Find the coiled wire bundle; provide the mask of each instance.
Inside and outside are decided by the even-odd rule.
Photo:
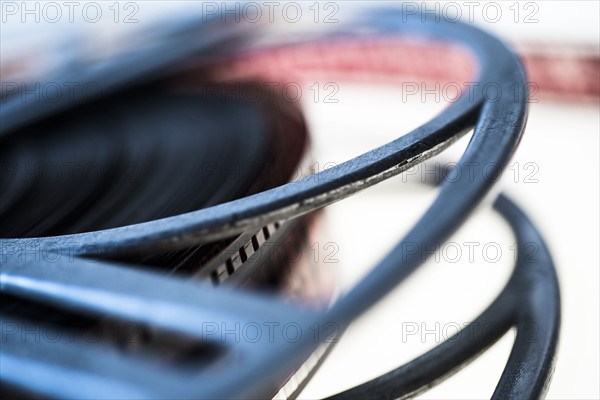
[[[2,347],[2,379],[8,395],[27,393],[48,397],[103,398],[259,398],[296,396],[330,347],[331,323],[337,337],[347,325],[395,287],[424,261],[420,254],[406,254],[404,243],[417,243],[429,249],[444,241],[464,222],[494,184],[486,167],[501,173],[520,140],[526,122],[526,79],[518,59],[498,40],[470,26],[438,20],[431,16],[401,16],[396,11],[376,13],[363,21],[364,35],[418,35],[430,40],[457,42],[469,48],[479,62],[478,85],[431,121],[385,145],[318,174],[286,184],[301,161],[306,141],[305,128],[297,110],[278,104],[241,104],[216,96],[198,101],[192,90],[181,92],[168,85],[173,76],[157,78],[146,70],[133,87],[118,89],[76,107],[50,107],[27,114],[27,104],[4,108],[2,163],[24,165],[50,162],[92,164],[102,172],[97,179],[14,179],[3,182],[9,195],[0,204],[2,223],[2,327],[6,340]],[[456,176],[441,183],[437,199],[410,232],[363,280],[328,307],[290,303],[273,294],[231,290],[220,285],[228,276],[270,283],[279,273],[271,255],[261,253],[261,246],[281,231],[278,241],[303,230],[317,210],[401,172],[444,150],[474,126],[473,136],[458,166],[475,165],[475,180]],[[559,324],[558,285],[549,253],[537,231],[512,202],[500,195],[495,207],[510,223],[518,237],[519,255],[512,280],[494,303],[479,318],[502,327],[494,337],[478,332],[475,340],[450,340],[412,362],[375,380],[338,395],[344,398],[395,398],[413,395],[439,381],[488,347],[514,324],[519,331],[511,356],[495,392],[495,398],[534,398],[544,394],[551,371]],[[258,335],[242,340],[216,340],[215,328],[239,325],[280,329],[279,335]],[[47,335],[25,346],[19,341],[31,321],[39,326],[75,329],[74,335],[53,340]],[[489,100],[480,88],[491,81],[513,95]],[[292,165],[277,179],[265,179],[265,164]],[[243,175],[223,179],[229,158],[243,166]],[[523,243],[536,243],[540,251],[534,263],[524,253]],[[91,343],[86,338],[92,328],[116,332]],[[135,180],[122,182],[132,163],[140,171]],[[199,51],[195,45],[167,62],[179,61]],[[288,327],[317,335],[289,336]],[[206,284],[178,275],[205,277]],[[77,386],[68,381],[77,376]]]

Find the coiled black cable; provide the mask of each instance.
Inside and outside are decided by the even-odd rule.
[[[506,165],[522,136],[527,114],[526,79],[521,65],[512,52],[494,38],[470,26],[438,20],[435,16],[406,16],[387,11],[376,14],[365,24],[372,34],[420,34],[433,39],[457,41],[470,48],[480,63],[479,86],[428,123],[388,144],[314,176],[241,199],[149,222],[156,215],[168,215],[193,204],[175,202],[153,182],[141,188],[142,194],[162,199],[160,207],[139,210],[144,198],[135,198],[114,220],[104,221],[102,209],[91,218],[66,227],[64,215],[47,216],[48,208],[27,222],[22,230],[24,235],[38,234],[32,220],[43,219],[40,231],[55,232],[76,231],[97,224],[121,225],[126,218],[148,222],[91,232],[51,237],[1,240],[0,244],[11,251],[2,261],[2,292],[10,296],[21,297],[90,315],[103,315],[158,327],[166,331],[201,338],[207,332],[202,323],[278,322],[325,330],[329,320],[344,327],[393,289],[422,263],[422,257],[404,253],[404,244],[408,242],[431,248],[447,239],[466,219],[495,183],[484,170],[490,166],[498,174]],[[475,181],[464,177],[443,182],[438,198],[403,240],[360,282],[328,310],[310,311],[283,303],[274,298],[227,291],[208,292],[206,287],[186,284],[177,279],[164,279],[151,273],[128,268],[118,263],[90,261],[93,257],[124,256],[115,248],[135,257],[150,257],[236,236],[272,223],[297,217],[339,200],[402,171],[440,152],[473,127],[475,132],[458,166],[475,165]],[[29,386],[16,369],[32,358],[40,381],[30,385],[35,392],[60,397],[94,395],[93,388],[102,382],[113,382],[114,386],[104,388],[103,395],[114,397],[132,396],[151,397],[263,398],[274,394],[299,365],[319,346],[309,334],[294,342],[279,340],[269,342],[263,337],[252,343],[227,343],[242,362],[224,372],[223,363],[192,376],[166,373],[163,379],[145,383],[137,374],[124,377],[113,372],[124,365],[99,351],[94,364],[76,363],[71,355],[78,352],[79,346],[54,346],[50,343],[36,343],[26,355],[13,342],[2,349],[3,364],[9,366],[4,379],[16,386]],[[540,347],[523,347],[517,339],[517,347],[533,354],[527,360],[536,371],[532,374],[517,374],[525,361],[515,354],[499,387],[498,394],[516,398],[540,394],[554,349],[557,318],[544,319],[548,334]],[[73,257],[69,263],[31,262],[20,250],[55,242],[54,254],[68,253]],[[90,383],[79,390],[69,387],[63,389],[54,384],[67,371],[88,371]],[[91,159],[113,166],[115,154],[105,151],[100,138],[96,149],[79,150],[75,141],[73,151],[84,160]],[[481,86],[495,83],[506,93],[517,87],[517,96],[502,96],[494,101],[486,97]],[[187,193],[186,185],[161,171],[148,168],[158,181]],[[450,363],[432,369],[429,378],[444,373],[469,353],[469,349],[456,359],[450,354]],[[418,389],[423,384],[418,379],[410,389],[387,386],[381,390],[393,396]],[[501,208],[512,218],[520,215],[500,201]],[[80,194],[89,201],[97,200],[89,187]],[[50,194],[48,185],[34,185],[32,190]],[[536,319],[540,310],[532,309],[521,318]],[[65,207],[72,216],[79,213],[78,207]],[[178,165],[174,158],[164,160],[173,169]],[[152,166],[149,156],[139,158],[144,165]],[[553,284],[546,293],[554,303]],[[21,123],[23,114],[15,114],[14,124]],[[6,203],[8,208],[19,206],[15,200]],[[173,152],[190,150],[174,145]],[[157,137],[155,145],[162,148],[165,144]],[[132,359],[127,359],[137,368],[144,369]],[[58,195],[50,204],[60,204]],[[530,225],[525,225],[525,232],[532,232]],[[15,192],[26,194],[28,187]],[[27,160],[38,156],[22,155]],[[176,116],[181,110],[170,109]],[[12,181],[7,186],[19,185]]]

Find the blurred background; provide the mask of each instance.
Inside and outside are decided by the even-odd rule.
[[[599,1],[466,2],[427,2],[410,3],[420,8],[445,13],[475,24],[503,39],[524,56],[531,80],[540,90],[533,94],[525,137],[497,187],[518,202],[542,232],[553,254],[562,290],[562,326],[556,369],[547,398],[600,399],[600,372],[599,151],[600,113],[598,92],[600,48]],[[364,316],[352,324],[300,397],[309,399],[327,396],[378,376],[427,351],[473,320],[497,295],[509,277],[514,259],[514,240],[506,224],[491,209],[491,196],[457,234],[411,277]],[[237,2],[139,1],[78,3],[72,11],[61,2],[2,2],[2,22],[0,26],[0,63],[2,84],[25,77],[45,76],[82,63],[93,63],[161,38],[172,26],[227,4],[235,11]],[[365,66],[359,73],[344,73],[336,63],[294,76],[303,89],[301,103],[310,128],[315,171],[325,169],[385,143],[426,122],[448,105],[448,98],[406,94],[406,82],[389,75],[376,77],[377,68]],[[327,261],[323,267],[335,269],[340,278],[339,288],[342,292],[363,276],[410,228],[433,199],[436,191],[420,183],[434,168],[457,160],[469,139],[469,134],[435,159],[326,209],[326,222],[317,234],[316,246]],[[301,15],[281,13],[289,2],[279,2],[272,19],[260,18],[265,43],[298,40],[333,29],[352,30],[353,22],[376,7],[403,7],[399,2],[309,2],[297,2]],[[514,336],[513,330],[489,350],[451,378],[420,396],[429,399],[490,397],[508,358]],[[296,61],[275,70],[287,71],[307,60]],[[423,59],[424,66],[438,63],[437,59]]]

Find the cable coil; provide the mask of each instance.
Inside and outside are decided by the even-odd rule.
[[[441,20],[431,15],[402,15],[396,10],[381,10],[361,19],[360,35],[395,37],[417,36],[433,42],[448,42],[466,47],[478,61],[478,76],[468,96],[464,96],[427,123],[389,143],[325,171],[286,184],[301,161],[308,141],[300,112],[270,103],[253,104],[231,101],[219,96],[199,100],[193,91],[176,91],[168,84],[181,71],[156,73],[199,53],[210,59],[220,44],[217,38],[184,46],[139,72],[124,74],[112,91],[82,104],[51,105],[9,104],[2,113],[0,158],[3,164],[46,165],[51,162],[93,165],[102,172],[96,179],[64,177],[55,181],[16,178],[3,181],[0,209],[2,321],[4,341],[1,349],[2,381],[7,394],[31,393],[49,398],[264,398],[297,396],[331,346],[302,334],[297,341],[259,337],[256,341],[224,342],[210,337],[210,327],[240,324],[293,324],[308,333],[314,325],[325,338],[329,322],[343,329],[392,290],[424,262],[422,255],[405,253],[405,243],[416,243],[421,248],[434,248],[447,240],[463,223],[494,185],[495,178],[505,167],[523,135],[527,116],[527,81],[519,59],[497,39],[469,25]],[[405,237],[355,286],[330,306],[314,309],[284,301],[276,295],[251,293],[213,286],[231,275],[279,231],[284,236],[303,228],[316,211],[400,173],[443,151],[473,128],[472,137],[456,168],[474,167],[472,176],[455,176],[442,182],[436,199]],[[505,195],[499,195],[494,206],[510,224],[518,238],[518,259],[511,279],[499,296],[478,318],[481,327],[492,322],[501,327],[493,337],[477,331],[474,339],[459,335],[394,371],[339,394],[333,398],[406,398],[427,389],[485,350],[513,325],[519,333],[493,398],[539,398],[548,387],[560,324],[559,288],[549,251],[530,220]],[[145,353],[105,351],[108,344],[44,339],[23,346],[19,341],[28,319],[49,325],[96,326],[99,319],[118,327],[126,321],[146,327],[140,334],[153,336],[159,349],[178,348],[171,354],[178,366],[148,361]],[[265,179],[265,162],[279,165],[290,164],[278,179]],[[512,95],[489,100],[481,89],[491,82]],[[227,248],[235,253],[201,272],[197,267]],[[231,169],[231,160],[245,167],[235,179],[224,179],[218,172]],[[523,243],[535,243],[540,250],[533,261],[524,252]],[[204,354],[199,365],[182,357],[195,351]],[[212,284],[184,279],[199,274],[212,279]],[[190,42],[188,35],[173,35],[184,44]],[[303,377],[293,377],[300,367]],[[357,34],[343,34],[342,41]]]

